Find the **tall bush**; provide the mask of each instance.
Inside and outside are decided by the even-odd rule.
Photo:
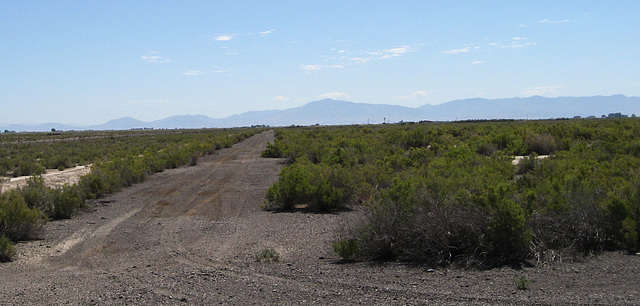
[[[36,208],[32,208],[28,207],[23,197],[18,190],[11,190],[7,192],[3,192],[0,196],[0,235],[6,236],[12,240],[23,240],[33,238],[41,227],[46,221],[46,216]]]

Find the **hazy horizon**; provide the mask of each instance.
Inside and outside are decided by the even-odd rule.
[[[55,122],[86,126],[126,117],[147,121],[188,114],[220,118],[251,111],[288,109],[326,98],[373,104],[387,104],[414,107],[476,97],[492,99],[540,95],[544,97],[613,95],[640,96],[640,2],[611,3],[595,1],[515,3],[511,1],[499,1],[489,4],[470,1],[425,2],[421,1],[384,2],[360,1],[285,1],[274,4],[250,1],[219,2],[199,1],[64,2],[38,1],[4,1],[0,5],[0,68],[0,125]]]
[[[371,124],[403,122],[433,121],[482,120],[509,119],[518,120],[542,120],[558,118],[589,117],[602,117],[619,114],[630,116],[640,113],[640,97],[619,95],[608,96],[574,97],[546,97],[538,95],[524,98],[517,97],[494,99],[477,98],[459,99],[436,105],[427,104],[415,107],[389,104],[376,104],[327,98],[309,102],[304,105],[281,110],[249,111],[219,118],[198,114],[177,114],[154,120],[142,120],[128,115],[86,125],[61,122],[48,122],[8,124],[0,124],[0,130],[16,131],[47,131],[53,128],[63,130],[103,129],[162,128],[175,128],[234,127],[258,125],[280,126],[321,124],[328,125]]]

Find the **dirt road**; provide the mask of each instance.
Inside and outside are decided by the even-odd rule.
[[[357,263],[339,264],[330,244],[343,221],[359,213],[355,211],[336,214],[274,213],[261,210],[265,191],[275,180],[283,165],[280,160],[259,158],[260,153],[273,138],[273,132],[265,132],[232,147],[201,159],[197,166],[180,168],[153,175],[147,181],[93,203],[90,210],[70,220],[48,222],[40,240],[18,244],[19,258],[14,262],[0,265],[0,304],[218,304],[465,304],[580,303],[629,304],[640,303],[640,257],[611,253],[581,262],[554,264],[543,267],[518,270],[507,268],[484,271],[449,270],[393,263],[383,264]],[[254,255],[266,248],[272,248],[280,254],[281,262],[255,262]],[[524,275],[532,281],[529,290],[517,290],[514,280]]]

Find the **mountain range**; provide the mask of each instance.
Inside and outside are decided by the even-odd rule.
[[[170,129],[179,128],[220,128],[258,125],[279,126],[302,125],[328,125],[393,123],[403,121],[444,121],[486,119],[538,119],[583,117],[594,116],[598,117],[612,113],[620,113],[628,115],[640,114],[640,97],[629,97],[622,95],[574,97],[564,97],[550,98],[538,96],[522,98],[488,99],[479,98],[456,100],[436,105],[426,105],[416,108],[394,105],[358,103],[328,99],[311,102],[302,106],[283,110],[250,111],[225,118],[218,119],[200,115],[180,115],[149,122],[145,122],[129,117],[112,120],[100,125],[88,126],[73,126],[56,123],[48,123],[37,125],[27,125],[17,124],[0,127],[0,130],[19,131],[50,131],[53,127],[57,130],[122,130],[140,128]]]

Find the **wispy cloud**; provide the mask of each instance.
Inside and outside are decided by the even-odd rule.
[[[426,90],[422,90],[420,91],[416,91],[408,95],[394,97],[394,99],[412,99],[420,97],[424,97],[428,95],[430,92]]]
[[[477,65],[486,63],[485,61],[475,60],[477,61],[472,61],[471,65],[472,64],[473,65]]]
[[[523,47],[537,45],[534,43],[526,41],[528,40],[528,38],[518,37],[514,37],[510,45],[502,46],[502,48],[521,48]]]
[[[291,100],[291,98],[279,95],[279,96],[274,97],[273,100],[283,102]]]
[[[349,98],[349,95],[343,92],[328,92],[330,93],[325,93],[317,96],[317,98],[322,99],[345,99]]]
[[[539,23],[552,24],[556,24],[569,22],[571,20],[567,19],[561,20],[556,20],[542,19],[544,20],[540,20]]]
[[[160,56],[158,51],[151,51],[146,55],[142,56],[141,59],[147,62],[152,63],[166,63],[171,62],[171,60],[165,57]]]
[[[377,58],[382,59],[386,59],[394,57],[397,57],[407,53],[414,52],[418,49],[416,49],[411,47],[412,46],[405,45],[403,46],[397,47],[389,49],[378,51],[369,52],[369,54],[375,56],[380,56]]]
[[[200,75],[204,74],[204,72],[197,70],[190,70],[192,71],[187,71],[182,74],[192,76]]]
[[[142,104],[153,104],[164,103],[175,102],[175,100],[167,99],[150,99],[148,100],[130,100],[129,103]]]
[[[302,64],[301,69],[311,71],[315,70],[319,70],[327,68],[337,69],[344,68],[344,66],[340,65],[303,65]]]
[[[221,35],[219,36],[218,36],[213,40],[218,41],[229,41],[234,38],[234,35]]]
[[[265,35],[267,35],[273,33],[274,30],[272,28],[271,30],[263,31],[260,32],[260,34],[264,36]]]
[[[351,57],[346,59],[350,60],[348,61],[358,64],[364,64],[369,62],[374,59],[371,57]]]
[[[546,95],[556,95],[557,93],[557,89],[563,87],[561,86],[556,85],[552,86],[540,86],[529,89],[522,91],[522,94],[525,96]]]
[[[387,49],[371,51],[360,51],[356,52],[343,49],[332,49],[333,54],[331,56],[327,56],[326,62],[333,62],[336,64],[326,64],[322,65],[316,64],[304,65],[300,66],[301,69],[310,71],[313,70],[319,70],[329,68],[339,69],[358,64],[364,64],[379,60],[383,60],[400,57],[409,53],[416,52],[419,48],[409,45],[403,45],[401,46]]]
[[[466,53],[471,51],[472,47],[465,47],[467,48],[455,49],[447,50],[443,51],[443,53],[448,54],[455,54]]]
[[[530,42],[528,37],[513,37],[509,43],[497,42],[489,43],[488,45],[489,47],[502,48],[502,49],[509,48],[521,48],[530,46],[534,46],[537,44],[534,42]]]

